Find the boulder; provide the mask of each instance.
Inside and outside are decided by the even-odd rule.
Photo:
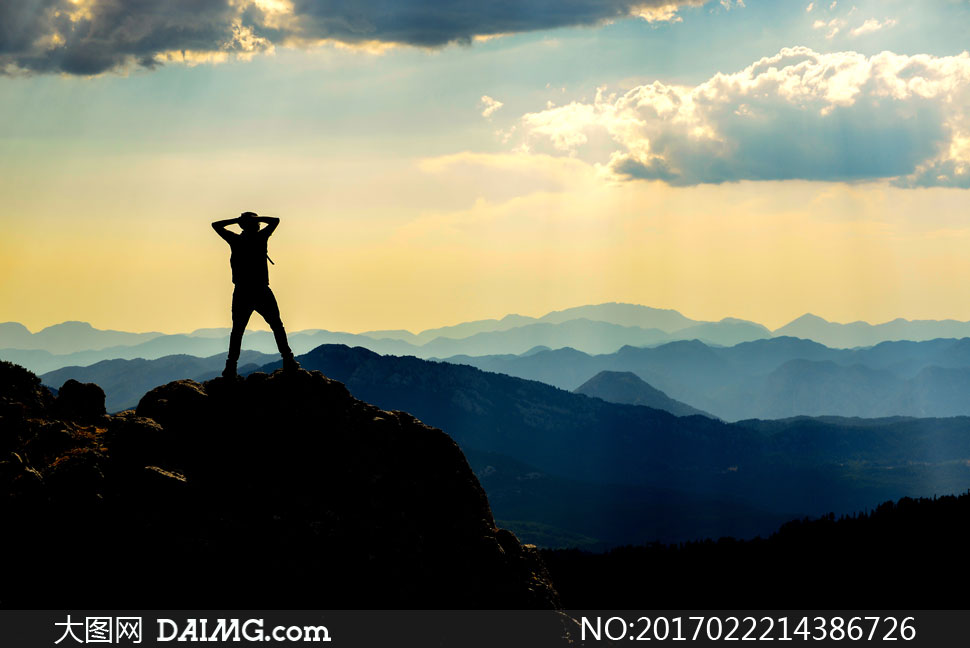
[[[105,394],[101,387],[93,383],[81,383],[73,379],[69,379],[61,387],[55,400],[56,410],[61,417],[71,420],[88,421],[98,419],[106,413],[105,406]]]

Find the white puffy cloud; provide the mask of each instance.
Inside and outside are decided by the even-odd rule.
[[[819,53],[804,47],[794,47],[762,59],[734,74],[717,74],[697,86],[672,85],[657,81],[636,87],[620,95],[598,91],[594,101],[572,103],[524,115],[521,120],[524,144],[534,151],[545,146],[551,151],[589,157],[606,151],[600,161],[619,178],[659,179],[678,186],[741,180],[851,180],[890,178],[899,186],[940,185],[970,187],[970,53],[955,56],[899,55],[887,51],[870,57],[854,52]]]

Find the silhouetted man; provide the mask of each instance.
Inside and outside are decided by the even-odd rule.
[[[212,222],[212,228],[231,246],[231,258],[232,280],[235,285],[232,301],[232,324],[227,361],[223,376],[229,378],[235,377],[243,334],[253,311],[258,312],[272,329],[282,359],[284,371],[292,371],[300,368],[288,345],[277,302],[269,286],[267,241],[279,224],[279,219],[272,217],[260,217],[254,212],[245,212],[238,218]],[[227,226],[236,223],[243,231],[239,234],[227,230]],[[260,228],[260,223],[265,223],[266,227]]]

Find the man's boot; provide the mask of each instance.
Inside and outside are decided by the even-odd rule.
[[[294,373],[302,368],[298,361],[296,361],[292,353],[290,353],[283,356],[283,367],[284,373]]]

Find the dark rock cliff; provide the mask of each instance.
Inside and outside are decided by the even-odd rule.
[[[66,384],[55,400],[34,375],[11,363],[0,363],[0,511],[4,578],[0,579],[0,607],[165,608],[339,608],[556,609],[559,600],[534,546],[521,545],[512,533],[496,528],[486,496],[457,445],[447,435],[402,412],[386,412],[351,397],[343,385],[317,372],[253,374],[244,380],[178,381],[156,388],[144,396],[136,410],[106,417],[102,392],[95,385]]]

